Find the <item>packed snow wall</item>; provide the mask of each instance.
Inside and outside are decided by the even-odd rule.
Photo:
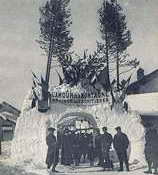
[[[143,126],[141,125],[139,115],[136,113],[119,113],[115,111],[116,110],[111,111],[110,107],[106,102],[93,105],[86,105],[62,104],[57,102],[52,103],[50,109],[47,113],[39,113],[37,108],[31,109],[31,94],[28,94],[24,102],[21,115],[18,119],[16,126],[14,138],[12,144],[12,157],[14,161],[18,163],[29,162],[33,164],[38,167],[46,167],[45,162],[46,155],[47,151],[46,138],[46,134],[47,128],[51,126],[56,128],[59,123],[67,117],[70,117],[75,115],[87,117],[92,117],[93,119],[91,121],[95,120],[98,128],[102,128],[103,126],[107,126],[109,131],[113,136],[116,132],[114,128],[117,126],[121,126],[123,132],[124,132],[128,135],[130,142],[130,162],[136,162],[140,164],[144,164],[144,134],[145,132]]]

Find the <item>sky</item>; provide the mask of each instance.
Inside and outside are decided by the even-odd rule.
[[[31,70],[37,73],[45,73],[47,59],[43,52],[36,41],[39,37],[39,26],[38,22],[39,18],[39,7],[45,3],[45,0],[12,0],[8,1],[4,0],[0,0],[0,101],[4,100],[20,109],[24,98],[31,86],[32,82]],[[127,17],[127,24],[132,34],[132,39],[133,43],[128,50],[132,57],[138,58],[141,62],[140,66],[145,69],[145,73],[149,73],[158,68],[158,15],[157,11],[158,5],[158,0],[118,0],[121,4]],[[72,34],[74,38],[73,50],[78,54],[82,54],[84,49],[88,49],[90,53],[96,49],[96,41],[101,37],[97,25],[97,10],[100,6],[102,0],[71,0],[72,20],[73,23],[71,27]],[[51,83],[54,85],[58,83],[58,77],[54,70],[52,70],[52,74]]]

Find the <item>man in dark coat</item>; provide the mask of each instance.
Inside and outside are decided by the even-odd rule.
[[[152,172],[152,164],[155,171],[154,170],[154,174],[157,174],[158,162],[158,134],[156,129],[154,128],[147,128],[146,130],[145,139],[146,143],[145,144],[145,154],[146,160],[148,164],[148,171],[145,171],[145,173],[147,173],[151,174]]]
[[[152,140],[152,156],[153,162],[154,174],[158,174],[158,170],[157,172],[158,166],[158,134],[156,129],[154,127],[153,131]]]
[[[50,169],[52,165],[52,172],[57,172],[55,169],[58,162],[57,159],[58,159],[57,156],[57,142],[56,138],[54,134],[55,128],[48,128],[48,134],[46,138],[46,143],[48,147],[47,155],[46,160],[47,168]]]
[[[65,129],[64,132],[62,139],[62,151],[61,155],[62,153],[61,160],[61,164],[65,165],[69,165],[68,166],[72,164],[73,163],[72,156],[73,151],[72,148],[73,150],[72,145],[72,138],[71,131],[70,131],[67,129]]]
[[[90,162],[90,166],[94,166],[94,144],[93,137],[93,133],[90,133],[88,136],[88,158]]]
[[[103,156],[102,155],[101,140],[101,138],[100,129],[97,129],[97,135],[95,139],[96,155],[99,161],[98,164],[98,166],[101,166],[103,162],[102,159]]]
[[[152,129],[151,128],[147,128],[146,130],[145,137],[145,151],[144,149],[145,156],[148,166],[148,171],[145,171],[145,173],[151,173],[152,175],[152,162],[153,164],[152,155],[152,138],[153,140],[152,135]]]
[[[75,134],[74,132],[73,136],[73,140],[72,144],[73,150],[73,158],[75,165],[75,166],[79,166],[80,160],[80,138],[79,133],[77,134],[78,133]]]
[[[85,164],[86,157],[88,153],[88,137],[86,133],[82,133],[81,132],[79,141],[80,143],[80,149],[79,147],[80,151],[80,155],[81,153],[80,157],[82,158],[82,154],[83,156],[83,161]]]
[[[102,130],[103,130],[103,134],[101,136],[101,142],[102,156],[103,156],[102,159],[103,162],[102,163],[104,170],[107,168],[110,169],[108,168],[112,168],[111,165],[110,157],[109,156],[109,152],[111,145],[113,141],[112,135],[111,134],[107,132],[107,127],[103,127]]]
[[[121,127],[119,126],[115,128],[117,132],[117,133],[114,137],[114,143],[113,141],[114,147],[115,149],[120,163],[120,167],[119,171],[123,171],[123,164],[124,162],[126,166],[126,170],[129,171],[129,166],[127,154],[127,150],[129,145],[129,140],[126,134],[121,131]]]

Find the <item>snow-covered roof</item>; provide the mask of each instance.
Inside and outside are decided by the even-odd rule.
[[[158,93],[146,93],[144,94],[128,95],[126,99],[126,100],[128,103],[129,107],[131,111],[136,111],[143,115],[156,115],[154,116],[158,115]]]
[[[17,119],[18,116],[15,115],[8,112],[1,112],[0,115],[0,117],[4,119],[4,120],[8,120],[13,122],[16,123]]]

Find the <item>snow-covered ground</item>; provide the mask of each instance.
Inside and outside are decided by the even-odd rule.
[[[79,167],[76,169],[69,168],[67,167],[58,167],[57,170],[59,170],[59,173],[50,173],[45,169],[41,170],[37,169],[33,169],[28,167],[14,166],[1,163],[0,164],[0,175],[48,175],[52,174],[65,175],[90,175],[88,174],[95,175],[106,175],[104,174],[111,175],[115,174],[118,175],[123,175],[121,174],[128,175],[141,175],[145,174],[143,172],[144,169],[137,170],[128,172],[123,172],[111,171],[103,172],[101,168],[96,167],[90,168],[85,166]]]
[[[37,167],[32,164],[28,162],[16,164],[10,157],[11,143],[9,142],[3,142],[2,145],[2,154],[0,157],[0,175],[50,175],[54,173],[50,173],[46,168],[41,168]],[[117,172],[117,165],[115,165],[115,169],[116,170],[112,171],[103,172],[101,167],[96,167],[98,166],[92,167],[90,167],[88,163],[86,164],[82,164],[78,167],[71,166],[66,166],[58,165],[56,169],[60,172],[59,173],[55,173],[53,174],[64,175],[90,175],[88,174],[95,175],[106,175],[104,174],[111,175],[115,174],[118,175],[123,175],[121,174],[128,175],[135,175],[135,174],[139,175],[143,175],[144,173],[145,167],[141,167],[138,169],[132,165],[130,165],[130,167],[131,171],[129,172],[123,171],[125,172]]]
[[[51,173],[46,169],[40,169],[33,167],[30,165],[15,165],[13,161],[12,163],[11,160],[10,160],[3,162],[4,161],[0,161],[0,175],[48,175],[52,174],[67,175],[90,175],[88,174],[95,175],[106,175],[104,174],[111,175],[115,174],[118,175],[123,175],[121,174],[128,175],[143,175],[144,173],[145,168],[144,168],[133,170],[129,172],[123,171],[125,172],[118,172],[117,170],[113,171],[105,171],[107,172],[102,171],[102,168],[98,167],[89,167],[89,165],[82,165],[76,168],[74,167],[66,167],[59,165],[58,165],[56,169],[60,172],[58,173]]]

